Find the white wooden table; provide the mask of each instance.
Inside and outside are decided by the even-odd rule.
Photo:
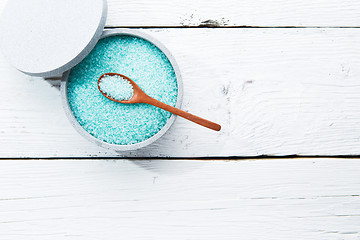
[[[360,239],[360,159],[352,158],[360,155],[360,2],[356,0],[255,0],[206,1],[202,0],[134,0],[130,1],[108,0],[109,10],[107,27],[138,28],[158,39],[168,47],[178,62],[184,80],[184,96],[183,109],[221,123],[223,130],[218,134],[178,118],[168,133],[154,144],[139,151],[119,153],[101,149],[78,135],[67,120],[61,105],[58,80],[29,77],[15,70],[0,56],[1,91],[0,96],[0,182],[0,239],[198,239]],[[7,2],[0,1],[0,11]],[[291,155],[299,158],[285,158]]]

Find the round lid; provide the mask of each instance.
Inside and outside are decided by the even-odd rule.
[[[0,44],[3,52],[13,66],[25,73],[34,76],[48,77],[59,75],[73,67],[86,57],[99,40],[106,22],[107,9],[106,0],[11,0],[7,3],[0,20]]]

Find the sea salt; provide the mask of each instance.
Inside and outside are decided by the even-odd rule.
[[[71,70],[68,80],[68,99],[70,107],[76,119],[85,130],[95,137],[101,140],[112,144],[127,145],[138,143],[150,138],[163,128],[171,116],[171,113],[147,104],[124,104],[112,101],[104,97],[97,88],[97,80],[102,74],[112,72],[119,73],[129,77],[147,94],[152,97],[167,104],[174,106],[176,105],[178,91],[176,75],[170,62],[162,51],[151,43],[141,38],[125,35],[118,35],[105,38],[100,40],[92,51],[85,59]]]
[[[129,100],[132,98],[133,94],[133,87],[130,82],[126,79],[125,79],[118,75],[106,75],[102,77],[100,83],[99,81],[99,86],[102,92],[103,92],[110,97],[116,100],[122,101],[123,100]]]

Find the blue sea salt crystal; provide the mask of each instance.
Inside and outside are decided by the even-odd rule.
[[[150,42],[141,38],[127,35],[118,35],[101,39],[89,55],[75,67],[71,69],[68,80],[68,87],[67,91],[69,104],[74,116],[81,126],[88,132],[95,137],[101,140],[112,144],[127,145],[138,143],[143,141],[153,136],[163,128],[171,116],[171,113],[147,104],[124,104],[112,101],[104,97],[97,88],[97,83],[98,79],[102,74],[110,72],[120,73],[130,78],[147,94],[156,99],[172,106],[176,105],[178,91],[176,75],[170,62],[162,51]]]
[[[134,92],[133,87],[130,82],[126,79],[125,79],[120,76],[116,75],[112,76],[108,75],[106,75],[101,78],[101,80],[99,84],[101,91],[113,99],[121,101],[122,100],[130,100],[132,97]]]

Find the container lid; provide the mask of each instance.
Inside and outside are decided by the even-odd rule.
[[[34,76],[48,77],[59,75],[73,67],[86,57],[99,40],[106,22],[107,10],[106,0],[12,0],[7,3],[0,19],[0,44],[2,51],[11,64],[19,70],[27,74]]]

